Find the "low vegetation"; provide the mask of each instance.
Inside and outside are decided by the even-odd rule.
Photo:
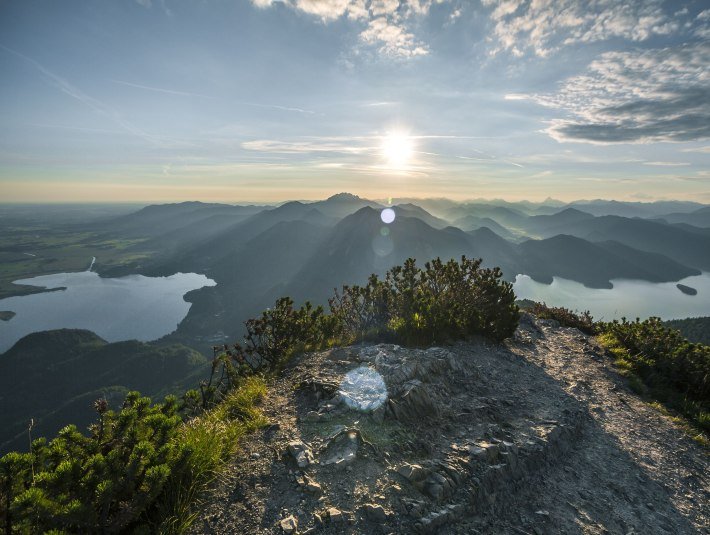
[[[613,356],[620,372],[627,377],[631,388],[671,415],[680,414],[695,428],[710,435],[710,346],[689,341],[682,332],[671,327],[675,322],[663,322],[658,318],[652,317],[643,321],[631,321],[595,322],[588,311],[580,313],[561,307],[550,307],[542,303],[526,303],[525,308],[540,318],[556,320],[563,326],[576,328],[588,334],[594,334]],[[701,317],[699,322],[680,320],[680,325],[695,327],[703,324]]]
[[[108,410],[105,399],[95,403],[99,421],[90,427],[88,435],[81,434],[73,425],[65,427],[51,442],[41,438],[33,441],[29,453],[10,452],[0,460],[0,493],[3,502],[0,508],[6,533],[112,533],[129,532],[133,533],[178,532],[189,524],[192,513],[187,506],[196,493],[212,480],[221,465],[229,459],[242,435],[265,422],[254,404],[266,392],[263,380],[254,377],[246,380],[217,406],[196,417],[184,421],[180,414],[180,405],[174,396],[153,405],[150,399],[131,391],[119,411]]]
[[[662,403],[667,407],[681,414],[706,433],[710,433],[710,346],[688,342],[678,331],[664,326],[659,318],[650,318],[643,321],[638,320],[631,322],[625,320],[599,324],[600,340],[613,354],[619,367],[629,378],[631,387],[639,393]]]
[[[445,263],[438,259],[426,263],[423,270],[417,267],[415,260],[409,259],[388,271],[382,280],[373,274],[364,286],[345,286],[329,300],[329,314],[320,306],[315,307],[308,302],[298,309],[289,297],[279,299],[273,308],[263,312],[261,318],[247,320],[244,343],[223,347],[224,353],[233,361],[227,365],[227,377],[230,369],[279,370],[290,356],[296,352],[321,349],[335,345],[345,345],[358,341],[391,342],[406,346],[425,346],[479,334],[498,342],[512,335],[517,327],[519,313],[511,283],[502,280],[500,268],[481,268],[481,259],[468,259],[464,256],[461,261],[451,260]]]
[[[434,260],[419,269],[411,259],[389,271],[382,280],[373,275],[364,286],[346,286],[329,301],[330,312],[307,303],[297,309],[290,297],[281,298],[258,318],[247,320],[243,343],[215,348],[210,377],[196,390],[188,391],[179,402],[174,396],[155,404],[135,391],[129,393],[119,411],[110,410],[105,400],[96,401],[97,421],[85,436],[74,425],[63,428],[53,440],[31,440],[32,425],[27,434],[32,447],[28,453],[12,452],[0,459],[0,516],[6,533],[67,532],[130,533],[183,533],[194,518],[193,503],[233,454],[242,435],[266,423],[258,408],[258,401],[266,392],[264,374],[278,373],[293,354],[361,340],[393,341],[404,345],[425,345],[480,334],[498,342],[514,333],[519,318],[511,283],[503,282],[500,269],[481,269],[481,261],[462,258],[460,262]]]
[[[12,452],[0,459],[0,517],[5,533],[119,533],[183,533],[195,518],[194,502],[233,455],[242,436],[267,422],[258,409],[258,401],[265,395],[268,376],[279,373],[293,354],[361,341],[387,341],[409,346],[424,346],[479,335],[498,342],[515,333],[519,314],[511,284],[502,280],[500,269],[482,269],[480,260],[462,258],[459,262],[435,260],[419,268],[412,258],[387,272],[382,280],[373,274],[364,286],[345,286],[329,300],[329,310],[307,303],[298,308],[288,296],[280,299],[259,317],[246,321],[246,335],[241,343],[215,347],[210,376],[196,389],[157,404],[135,392],[129,393],[120,409],[112,411],[105,399],[95,402],[96,421],[84,435],[74,426],[64,427],[53,440],[32,439],[32,424],[28,430],[29,453]],[[677,331],[664,327],[660,320],[595,322],[589,312],[579,314],[564,308],[533,304],[532,313],[598,336],[638,392],[689,418],[699,428],[710,432],[710,347],[688,342]]]
[[[558,321],[562,326],[573,327],[578,329],[585,334],[595,334],[595,324],[592,316],[588,310],[580,313],[568,309],[563,307],[552,307],[548,306],[544,303],[538,303],[536,302],[528,309],[536,316],[543,319],[552,319]]]
[[[690,342],[710,345],[710,317],[696,317],[693,318],[670,320],[664,322],[664,325],[669,328],[676,329]]]

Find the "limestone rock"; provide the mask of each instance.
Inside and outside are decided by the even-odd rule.
[[[331,523],[340,523],[346,520],[344,513],[338,509],[334,507],[330,507],[327,511],[327,515]]]
[[[298,520],[292,515],[286,518],[285,518],[280,521],[280,526],[283,532],[287,534],[291,534],[296,533],[298,526]]]
[[[301,441],[291,441],[288,447],[289,451],[296,461],[299,468],[304,468],[313,463],[315,459],[311,450],[306,444]]]
[[[367,518],[373,522],[384,523],[387,519],[387,514],[384,508],[377,504],[373,504],[369,503],[371,504],[366,504],[361,508],[364,512]]]
[[[319,495],[323,492],[322,486],[317,482],[313,479],[306,475],[305,474],[302,485],[306,491],[312,494]]]
[[[397,472],[411,482],[416,483],[424,480],[427,476],[427,472],[422,466],[415,464],[409,464],[407,463],[397,469]]]
[[[389,408],[394,417],[401,422],[417,422],[438,417],[440,413],[438,405],[432,396],[428,387],[417,378],[406,383],[403,387],[403,393],[396,399],[390,399]]]
[[[346,466],[357,458],[357,454],[359,447],[359,438],[354,430],[349,432],[339,432],[330,442],[322,453],[321,465],[331,465]]]

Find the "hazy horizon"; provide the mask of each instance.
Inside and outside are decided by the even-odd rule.
[[[4,202],[164,202],[168,201],[279,202],[289,199],[320,198],[345,190],[367,198],[409,197],[490,198],[541,200],[549,196],[565,201],[587,198],[645,201],[670,198],[710,203],[710,105],[708,65],[710,61],[710,10],[700,1],[529,2],[484,0],[256,0],[235,2],[148,0],[118,2],[15,0],[0,4],[0,65],[4,83],[0,85],[0,196]]]
[[[674,202],[693,203],[701,205],[710,205],[710,202],[704,202],[692,199],[685,199],[668,197],[648,200],[610,198],[573,198],[566,200],[549,196],[544,198],[536,199],[522,197],[518,198],[494,197],[464,197],[459,199],[443,196],[409,196],[382,198],[356,194],[349,191],[338,191],[330,194],[325,194],[321,197],[305,198],[280,198],[271,200],[259,199],[232,200],[226,199],[175,198],[115,201],[106,200],[96,201],[64,201],[60,200],[34,201],[0,201],[0,206],[40,206],[44,205],[65,206],[130,206],[141,207],[162,204],[174,204],[194,202],[239,205],[254,205],[277,206],[291,202],[312,203],[321,202],[339,194],[351,194],[363,199],[383,204],[395,204],[413,201],[448,201],[459,204],[474,203],[478,202],[485,203],[503,202],[510,203],[529,203],[534,204],[559,203],[563,205],[593,203],[598,202],[619,202],[639,204],[643,205],[664,202]]]

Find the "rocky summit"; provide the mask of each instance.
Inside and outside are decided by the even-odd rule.
[[[612,359],[592,336],[525,314],[514,337],[499,346],[480,340],[426,349],[407,349],[393,345],[358,345],[295,357],[280,379],[272,384],[262,407],[271,424],[247,439],[225,478],[208,494],[192,533],[334,533],[549,534],[559,533],[666,534],[705,533],[710,523],[710,489],[707,451],[668,417],[636,396],[614,369]]]

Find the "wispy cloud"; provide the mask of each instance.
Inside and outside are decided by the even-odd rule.
[[[216,97],[203,94],[190,92],[179,90],[157,87],[119,80],[111,79],[113,83],[144,90],[166,94],[188,97],[195,97],[209,99],[216,99]],[[272,109],[311,115],[316,113],[315,111],[302,108],[273,104],[258,103],[242,101],[237,101],[238,104],[246,106]]]
[[[160,93],[180,96],[191,97],[207,98],[209,99],[214,98],[207,95],[177,90],[156,87],[120,80],[112,79],[111,82],[126,86]]]
[[[706,67],[710,62],[710,43],[700,42],[658,49],[635,50],[605,53],[589,65],[585,73],[566,80],[557,93],[529,95],[531,99],[540,104],[567,112],[569,118],[553,120],[547,132],[557,141],[575,141],[601,144],[616,143],[642,143],[662,141],[673,142],[700,140],[710,137],[710,73]]]
[[[314,16],[326,23],[342,18],[366,25],[360,33],[360,41],[364,45],[376,48],[381,56],[395,58],[412,58],[429,54],[429,46],[416,37],[409,25],[417,18],[428,14],[433,3],[442,3],[448,0],[251,0],[252,4],[259,8],[268,8],[279,2],[291,8]],[[460,15],[459,11],[454,19]]]
[[[657,161],[648,161],[643,163],[643,165],[661,167],[680,167],[692,165],[688,162],[679,162]]]
[[[704,146],[702,147],[694,147],[686,148],[682,149],[682,152],[695,153],[703,153],[710,154],[710,146]]]
[[[621,38],[637,42],[644,41],[655,35],[667,35],[679,29],[681,23],[663,12],[663,0],[590,0],[582,2],[578,0],[541,0],[529,2],[522,0],[482,0],[483,5],[493,8],[490,16],[493,23],[492,39],[496,44],[492,53],[505,50],[519,57],[528,50],[539,56],[547,56],[564,45],[602,41],[614,38]]]
[[[377,101],[373,102],[369,102],[361,104],[360,103],[360,107],[385,107],[394,106],[399,104],[399,102],[393,101]]]
[[[244,102],[240,101],[239,103],[247,106],[263,108],[267,108],[298,113],[310,115],[317,113],[315,111],[296,107],[292,107],[273,104],[267,104],[248,102]]]
[[[308,153],[326,153],[349,154],[360,154],[372,151],[377,150],[377,147],[371,146],[356,145],[352,143],[344,143],[336,141],[288,141],[266,140],[254,140],[242,143],[243,149],[265,152],[285,153],[289,154]]]
[[[0,48],[20,58],[35,67],[46,81],[61,92],[82,103],[94,111],[108,118],[124,130],[157,146],[164,146],[164,143],[132,124],[121,116],[119,112],[102,102],[88,95],[65,79],[57,75],[35,60],[15,50],[0,44]]]

